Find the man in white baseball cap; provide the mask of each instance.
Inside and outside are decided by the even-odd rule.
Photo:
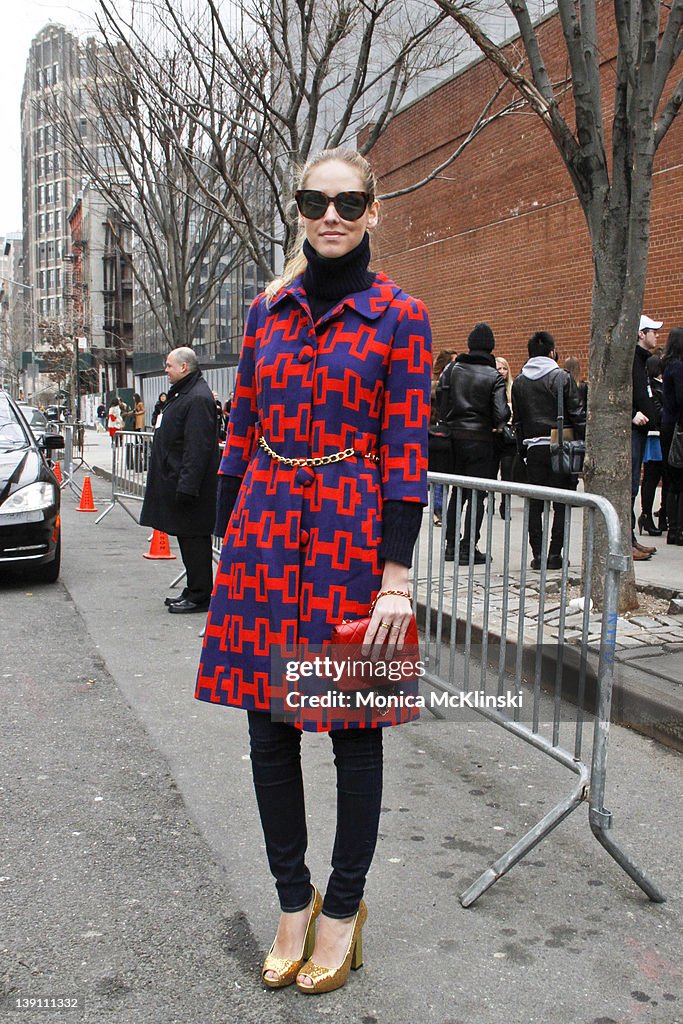
[[[647,360],[657,346],[657,333],[664,324],[643,314],[640,318],[637,344],[634,356],[632,379],[633,383],[632,414],[632,554],[634,560],[646,560],[656,551],[656,547],[643,545],[637,542],[635,532],[635,499],[639,491],[644,454],[649,422],[656,422],[657,414],[646,368]]]
[[[664,323],[660,321],[656,321],[645,315],[641,315],[639,325],[639,333],[650,331],[655,332],[659,331]]]

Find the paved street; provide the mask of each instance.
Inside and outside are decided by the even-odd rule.
[[[270,942],[277,913],[254,806],[243,714],[195,703],[192,696],[202,617],[170,617],[162,605],[180,561],[145,561],[149,534],[117,507],[97,526],[94,515],[75,513],[75,496],[64,491],[64,566],[61,581],[53,587],[1,582],[2,652],[3,843],[1,861],[3,986],[27,996],[79,996],[87,1001],[84,1012],[54,1013],[47,1019],[96,1022],[349,1021],[361,1024],[537,1024],[672,1024],[683,1021],[680,955],[681,801],[680,756],[630,731],[612,728],[606,805],[614,812],[615,837],[669,896],[665,905],[652,905],[593,839],[582,807],[468,911],[461,908],[457,895],[574,784],[563,769],[483,720],[438,724],[427,716],[416,725],[390,731],[386,739],[386,781],[380,841],[367,892],[370,915],[365,937],[365,966],[340,992],[309,1000],[293,991],[268,992],[259,985],[258,965]],[[334,782],[328,738],[307,735],[305,746],[313,878],[324,881],[333,823]],[[95,505],[106,508],[108,484],[94,478]],[[46,1020],[45,1013],[21,1011],[16,1020]]]

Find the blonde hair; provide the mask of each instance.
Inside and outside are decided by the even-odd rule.
[[[563,368],[569,373],[577,385],[581,384],[581,369],[579,360],[576,357],[570,356],[565,359]]]
[[[363,189],[368,193],[371,202],[375,200],[377,189],[377,179],[367,160],[357,151],[341,147],[323,150],[310,158],[303,167],[299,167],[296,180],[296,189],[305,187],[306,178],[316,166],[331,160],[337,160],[348,164],[356,170],[363,184]],[[269,283],[264,291],[268,304],[278,292],[306,270],[307,260],[303,251],[303,245],[306,237],[304,225],[300,225],[294,242],[288,254],[282,274]]]
[[[511,405],[512,393],[512,378],[509,363],[503,356],[495,356],[496,363],[503,363],[507,373],[504,379],[508,404]]]

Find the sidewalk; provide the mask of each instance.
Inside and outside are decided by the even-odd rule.
[[[245,716],[192,700],[200,644],[197,617],[170,616],[162,602],[179,563],[144,560],[149,534],[118,508],[96,526],[95,517],[75,513],[76,495],[64,491],[64,566],[61,582],[25,598],[36,603],[35,622],[55,607],[46,656],[55,688],[84,706],[80,717],[68,703],[54,707],[40,677],[32,687],[34,714],[49,713],[51,747],[29,721],[13,728],[19,759],[5,762],[11,778],[27,775],[37,802],[59,809],[60,786],[71,787],[70,757],[79,756],[72,795],[81,816],[64,829],[89,834],[80,860],[50,832],[51,821],[37,812],[30,821],[31,870],[24,871],[16,858],[3,876],[27,876],[27,888],[17,902],[16,926],[7,942],[17,971],[52,965],[55,985],[76,981],[90,1003],[87,1024],[683,1024],[676,995],[680,982],[677,892],[681,875],[681,848],[674,818],[680,788],[680,758],[670,750],[617,726],[610,735],[608,807],[613,812],[615,837],[664,890],[667,903],[652,905],[594,840],[583,804],[471,909],[463,910],[457,896],[573,785],[575,777],[552,760],[482,719],[438,723],[429,716],[385,736],[385,784],[377,856],[366,889],[370,915],[364,936],[365,964],[344,989],[316,1000],[295,991],[269,992],[260,988],[259,962],[272,941],[278,911],[266,864],[250,773]],[[325,885],[334,830],[334,770],[327,736],[305,735],[309,862],[316,884]],[[135,786],[148,828],[132,827],[129,787]],[[27,651],[24,675],[38,676],[39,635]],[[131,757],[129,743],[144,731],[153,757]],[[170,789],[177,802],[173,829],[159,801]],[[106,508],[108,483],[93,479],[95,506]],[[104,807],[121,826],[92,833]],[[204,842],[185,843],[187,815],[196,824]],[[29,903],[33,928],[29,937],[21,918],[21,897]],[[21,676],[5,684],[21,703],[26,685]],[[113,686],[122,696],[120,716],[110,717]],[[82,627],[70,637],[65,619],[74,611]],[[99,773],[98,749],[110,759],[110,775]],[[70,959],[68,973],[53,952],[65,946]],[[41,885],[39,902],[28,887],[34,877],[52,883]],[[167,783],[157,769],[159,752],[171,772]],[[85,703],[102,728],[90,728]],[[92,871],[84,880],[76,869],[86,862]],[[131,869],[124,885],[117,866]]]
[[[635,563],[637,585],[648,594],[644,600],[657,606],[655,611],[643,610],[618,619],[617,626],[614,720],[626,723],[678,750],[683,750],[683,614],[670,607],[670,601],[677,595],[683,596],[683,547],[667,546],[663,538],[643,538],[659,549],[648,561]],[[110,479],[111,463],[111,443],[108,434],[86,430],[84,453],[85,461],[102,479]],[[539,577],[538,573],[527,576],[527,605],[524,630],[531,637],[536,636],[538,623],[533,614],[533,600],[529,602],[529,592],[538,591]],[[429,525],[425,514],[420,541],[421,556],[418,560],[418,592],[424,594],[427,538]],[[473,609],[473,622],[480,625],[483,597],[477,602],[477,580],[485,577],[482,569],[475,572],[475,597]],[[572,533],[571,564],[578,566],[581,562],[580,529]],[[600,618],[591,616],[589,643],[596,653],[599,646]],[[511,563],[519,562],[521,542],[517,531],[511,531]],[[583,613],[566,618],[567,640],[572,640],[572,629],[581,628]],[[553,641],[553,609],[551,604],[546,607],[545,633],[549,643]],[[499,518],[494,517],[494,552],[502,543],[504,524]],[[512,518],[521,517],[522,499],[512,499]],[[558,586],[559,574],[549,574],[548,589]],[[435,528],[435,544],[440,541],[441,528]],[[454,570],[450,562],[445,569],[450,578]],[[138,503],[130,503],[131,510],[139,512]],[[492,585],[496,586],[495,570],[492,574]],[[495,619],[488,624],[495,632]],[[510,613],[514,612],[514,593]],[[660,598],[651,603],[649,597]]]

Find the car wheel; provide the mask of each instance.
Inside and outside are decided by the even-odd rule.
[[[53,583],[57,581],[60,572],[61,556],[61,531],[55,549],[55,556],[52,562],[43,564],[32,569],[31,574],[33,579],[40,582],[49,583]]]

